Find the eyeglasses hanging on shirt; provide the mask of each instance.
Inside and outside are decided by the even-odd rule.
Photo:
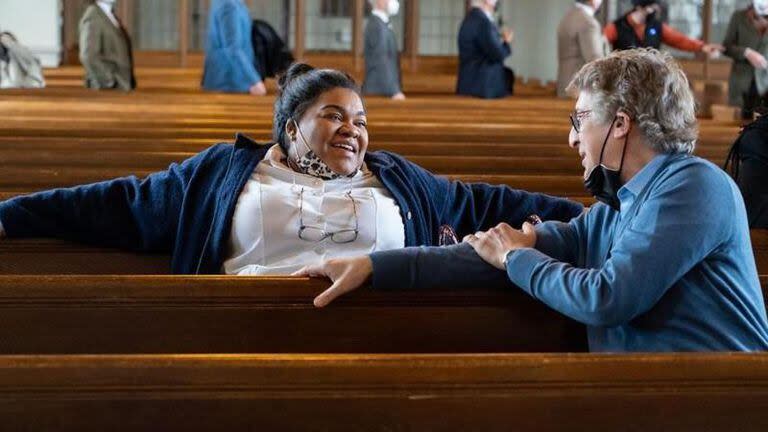
[[[350,200],[355,223],[354,229],[343,229],[329,232],[318,226],[309,225],[305,225],[303,219],[303,198],[304,188],[301,188],[299,196],[299,223],[298,236],[301,240],[313,242],[320,242],[330,237],[331,241],[338,244],[342,244],[354,242],[357,239],[359,231],[359,223],[355,201],[350,190],[344,194]]]

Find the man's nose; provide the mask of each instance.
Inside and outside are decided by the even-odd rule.
[[[579,135],[575,130],[573,127],[571,127],[568,140],[570,148],[577,148],[579,143]]]

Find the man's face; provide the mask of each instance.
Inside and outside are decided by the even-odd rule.
[[[575,106],[574,116],[580,125],[578,133],[572,126],[569,136],[569,145],[578,151],[580,157],[584,168],[584,177],[586,178],[593,168],[597,166],[600,162],[600,155],[606,136],[611,128],[611,123],[605,124],[599,123],[593,110],[593,97],[589,93],[581,91]],[[618,146],[612,146],[608,142],[603,157],[603,163],[610,167],[614,164],[609,162],[619,159],[612,154],[612,147],[620,147]]]
[[[603,2],[603,0],[591,0],[591,4],[593,8],[597,11],[599,9]]]

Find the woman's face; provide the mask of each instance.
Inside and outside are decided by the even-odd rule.
[[[286,127],[292,148],[300,155],[305,153],[306,149],[300,142],[302,135],[306,141],[308,146],[337,174],[346,175],[352,174],[358,170],[362,164],[368,144],[367,119],[361,98],[354,91],[344,88],[335,88],[320,95],[317,101],[307,109],[302,118],[298,119],[299,131],[296,131],[293,122],[289,122]]]

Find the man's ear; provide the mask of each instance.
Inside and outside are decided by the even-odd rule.
[[[617,139],[622,139],[626,137],[629,133],[631,128],[631,119],[629,115],[623,111],[619,111],[616,115],[614,127],[613,132],[613,137]]]

